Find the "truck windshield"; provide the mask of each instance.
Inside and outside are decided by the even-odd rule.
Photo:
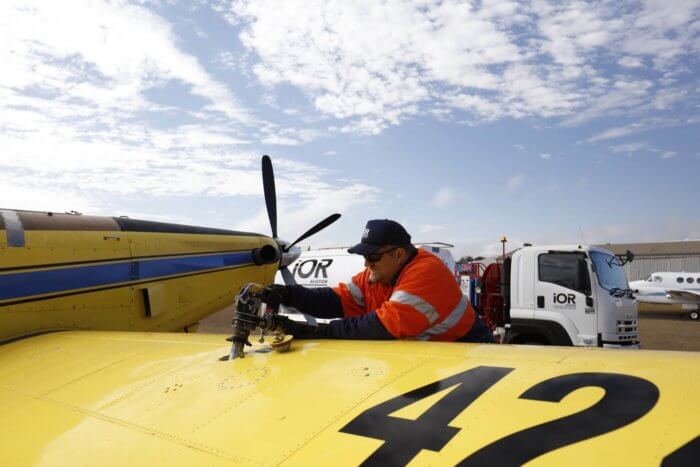
[[[590,256],[593,262],[600,285],[607,290],[612,291],[624,290],[628,289],[628,283],[623,269],[616,260],[614,256],[600,252],[595,251],[591,251]]]

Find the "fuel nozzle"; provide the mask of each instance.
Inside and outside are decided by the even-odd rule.
[[[263,335],[265,331],[278,331],[275,320],[276,310],[272,310],[267,313],[263,313],[262,308],[263,304],[259,297],[264,286],[256,283],[248,283],[241,290],[235,298],[234,310],[232,322],[233,329],[233,333],[229,340],[233,343],[229,354],[220,359],[225,360],[240,358],[244,358],[245,355],[244,346],[251,346],[249,339],[250,333],[258,328],[261,328]]]

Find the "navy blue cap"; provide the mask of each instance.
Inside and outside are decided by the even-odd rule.
[[[411,244],[411,237],[403,227],[398,223],[392,220],[386,219],[368,220],[362,236],[361,242],[347,250],[350,253],[359,254],[364,256],[372,254],[384,245],[407,246]]]

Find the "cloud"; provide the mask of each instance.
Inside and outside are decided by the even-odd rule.
[[[629,155],[640,152],[650,152],[657,153],[661,151],[651,145],[647,142],[639,141],[641,142],[637,142],[627,143],[616,145],[610,146],[611,152],[616,153],[625,153]]]
[[[228,51],[222,51],[214,58],[214,63],[223,69],[235,71],[242,74],[243,76],[250,77],[251,75],[249,64],[249,53],[238,54]]]
[[[509,178],[506,184],[506,187],[508,191],[512,191],[514,190],[521,185],[526,175],[522,174],[518,174]]]
[[[373,205],[377,202],[380,191],[376,188],[358,183],[346,186],[332,186],[316,180],[312,177],[313,182],[320,185],[315,196],[302,203],[283,197],[278,200],[277,210],[278,214],[279,236],[289,241],[294,240],[312,226],[334,212],[346,213],[359,208]],[[269,232],[269,221],[266,209],[262,208],[254,216],[242,220],[235,224],[234,228],[245,231]],[[325,232],[327,238],[338,238],[338,231],[343,220],[328,228],[330,232]],[[324,236],[314,237],[314,243],[323,242]],[[280,189],[277,193],[285,193]],[[348,235],[340,234],[341,238]]]
[[[627,135],[639,133],[662,128],[676,127],[690,125],[697,123],[693,118],[688,119],[676,118],[664,118],[654,117],[645,119],[626,125],[618,127],[614,127],[603,131],[585,140],[586,143],[593,143],[620,138]]]
[[[636,111],[648,104],[653,97],[653,82],[648,79],[626,78],[620,78],[613,82],[611,86],[608,86],[604,92],[591,97],[586,108],[572,116],[563,120],[562,126],[573,126],[580,125],[603,116],[607,116],[622,115],[631,111]]]
[[[0,56],[4,71],[0,77],[0,86],[17,90],[37,89],[60,98],[65,102],[77,101],[128,112],[151,107],[143,93],[172,79],[187,84],[190,93],[207,101],[206,109],[222,113],[233,120],[248,121],[251,117],[224,85],[211,77],[194,57],[182,52],[177,46],[170,25],[144,7],[124,2],[85,2],[73,4],[70,8],[55,2],[7,1],[0,6],[0,40],[4,44]]]
[[[518,150],[521,151],[525,149],[525,146],[521,144],[517,144],[513,145],[513,147]]]
[[[628,68],[640,68],[644,66],[643,62],[640,57],[624,56],[618,60],[618,64],[623,67]]]
[[[593,143],[601,141],[618,138],[641,130],[643,125],[636,123],[625,126],[612,128],[604,131],[585,140],[589,143]]]
[[[365,135],[379,135],[388,125],[382,118],[360,118],[362,119],[352,121],[349,123],[340,127],[336,126],[331,126],[327,129],[332,132],[349,133],[357,133]]]
[[[674,157],[678,154],[674,151],[666,151],[660,156],[662,160],[663,159],[669,159]]]
[[[648,0],[643,3],[641,9],[631,18],[631,25],[620,44],[623,51],[633,55],[643,55],[651,57],[655,67],[662,69],[666,68],[689,50],[693,50],[693,42],[695,38],[690,27],[692,21],[697,17],[699,6],[696,1],[689,1],[667,2],[660,0]],[[694,48],[697,52],[697,43]]]
[[[161,204],[174,197],[261,197],[258,149],[251,148],[251,141],[287,146],[304,144],[323,136],[319,129],[287,128],[258,118],[240,104],[227,85],[212,76],[194,56],[184,51],[170,24],[144,5],[122,1],[73,3],[70,8],[51,2],[7,2],[0,3],[0,59],[4,65],[0,78],[0,166],[10,183],[4,183],[7,206],[60,210],[70,209],[101,214],[123,209],[128,198],[158,199]],[[331,189],[329,182],[321,180],[328,172],[318,166],[297,167],[281,158],[275,158],[280,164],[278,185],[301,206]],[[231,67],[236,57],[223,51],[217,58],[219,66]],[[338,191],[361,189],[357,182],[338,182]]]
[[[651,102],[652,107],[657,110],[664,110],[672,108],[675,104],[684,99],[687,95],[687,90],[680,88],[669,88],[667,89],[662,89],[657,92]]]
[[[608,45],[623,27],[624,23],[621,19],[612,15],[610,11],[599,4],[590,4],[583,2],[569,2],[558,5],[547,2],[538,2],[543,7],[537,24],[539,31],[545,39],[541,45],[542,50],[549,53],[555,62],[564,66],[578,66],[586,63],[588,53],[594,49]]]
[[[680,91],[664,90],[669,81],[660,74],[649,74],[643,65],[647,60],[656,71],[666,73],[671,65],[696,60],[698,46],[691,29],[700,7],[696,2],[683,2],[677,7],[661,1],[612,2],[605,0],[590,2],[558,2],[539,0],[531,4],[517,2],[399,1],[288,0],[282,3],[271,0],[235,0],[222,14],[240,29],[240,41],[258,59],[253,68],[256,77],[267,86],[292,85],[305,92],[319,113],[340,121],[331,125],[331,131],[377,135],[390,126],[419,115],[462,121],[466,112],[481,122],[507,118],[561,118],[564,125],[578,125],[602,116],[648,112],[680,104]]]
[[[287,128],[281,128],[276,125],[262,125],[263,133],[260,137],[263,144],[290,146],[296,146],[304,144],[319,138],[323,134],[319,130],[309,129]]]
[[[549,160],[553,157],[552,156],[550,153],[541,153],[540,156],[542,159]]]
[[[433,197],[433,206],[440,208],[447,206],[450,202],[454,200],[455,196],[454,191],[446,187],[442,187]]]
[[[0,164],[27,201],[37,199],[28,190],[37,193],[67,192],[70,204],[99,209],[99,193],[127,194],[147,191],[159,195],[217,191],[216,183],[248,163],[250,158],[237,148],[249,143],[230,122],[244,124],[252,118],[222,83],[211,77],[194,57],[181,51],[169,24],[146,8],[125,2],[78,2],[69,7],[51,2],[3,2],[0,6],[0,40],[4,45],[0,52],[3,68],[0,78]],[[172,85],[193,104],[182,108],[163,103],[151,93]],[[170,117],[175,114],[184,115],[180,124],[169,126],[151,122]],[[250,186],[243,180],[238,191],[252,193]]]

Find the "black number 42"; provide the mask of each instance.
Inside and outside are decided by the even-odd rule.
[[[558,376],[539,383],[525,391],[519,398],[559,403],[567,394],[584,387],[599,387],[605,390],[605,395],[594,405],[582,411],[526,429],[504,437],[474,452],[458,464],[464,466],[488,465],[493,466],[506,466],[521,465],[549,451],[605,433],[629,424],[642,417],[653,408],[659,397],[659,390],[653,383],[641,378],[622,374],[590,372]],[[416,389],[366,410],[341,429],[341,432],[384,440],[383,444],[366,459],[363,465],[406,465],[423,449],[439,451],[458,433],[459,428],[449,426],[450,422],[483,393],[514,369],[510,368],[480,366]],[[419,400],[453,386],[457,386],[415,420],[408,420],[388,415]]]

